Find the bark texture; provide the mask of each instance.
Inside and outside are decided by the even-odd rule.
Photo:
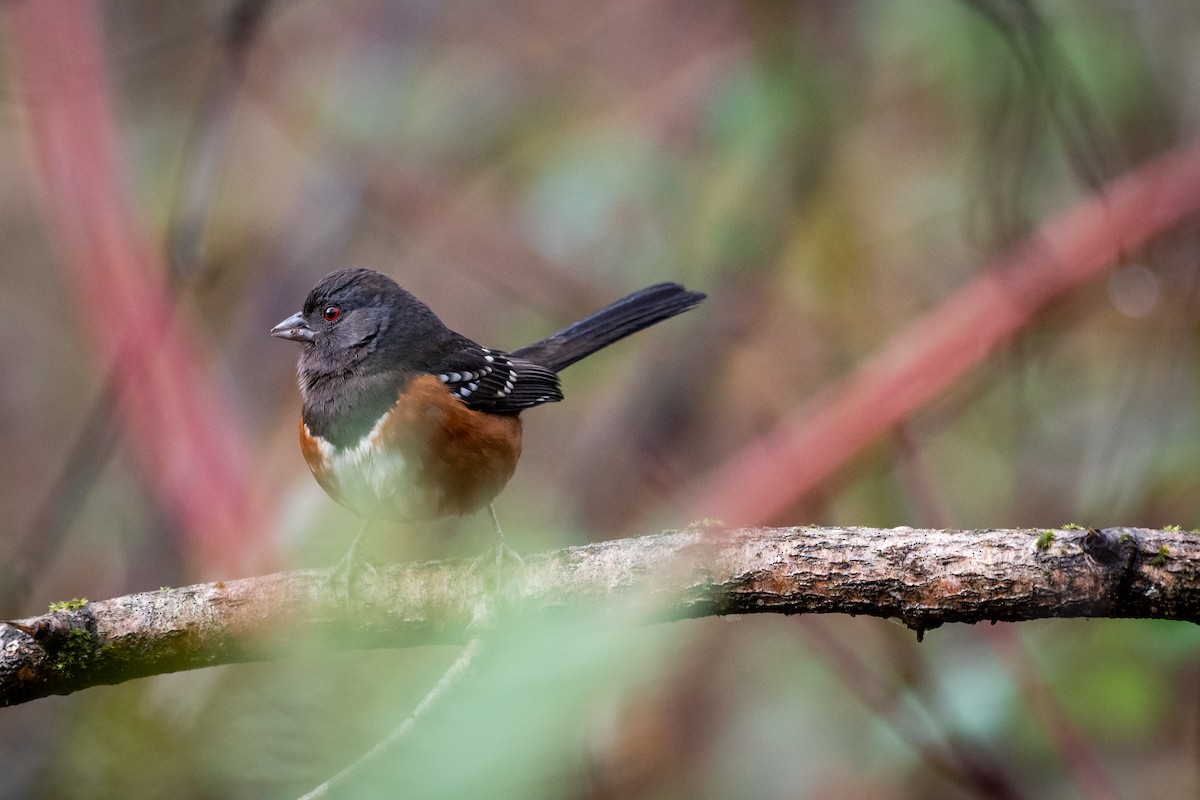
[[[350,602],[326,591],[323,572],[299,571],[150,592],[93,602],[0,626],[0,706],[145,676],[219,664],[286,657],[307,648],[400,647],[463,641],[507,617],[603,606],[633,609],[637,621],[654,622],[721,614],[774,613],[846,613],[898,618],[920,635],[946,622],[1015,621],[1055,617],[1141,617],[1200,622],[1200,532],[1133,528],[941,530],[806,527],[731,529],[713,526],[570,548],[529,557],[521,574],[511,577],[498,612],[485,573],[464,562],[389,565],[361,578]]]

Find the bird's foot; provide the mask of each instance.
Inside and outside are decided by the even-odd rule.
[[[472,563],[468,574],[482,573],[486,584],[491,578],[491,586],[485,589],[473,614],[472,628],[486,628],[505,601],[512,598],[520,584],[520,578],[526,567],[521,556],[507,544],[493,507],[489,506],[489,511],[494,527],[495,534],[491,546]]]
[[[375,566],[362,555],[360,545],[366,525],[356,536],[348,550],[338,562],[328,570],[323,580],[323,589],[333,595],[338,602],[346,606],[356,594],[355,588],[359,579],[364,573],[373,576],[377,573]]]

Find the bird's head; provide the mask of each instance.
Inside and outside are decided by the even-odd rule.
[[[449,333],[427,306],[382,273],[368,269],[344,269],[329,274],[312,289],[300,311],[277,324],[270,332],[275,337],[301,342],[306,347],[301,359],[301,369],[327,374],[346,374],[363,365],[373,364],[390,369],[402,369],[419,360],[422,349],[438,342]]]

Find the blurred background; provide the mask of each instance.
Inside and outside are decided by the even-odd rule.
[[[358,527],[312,481],[297,448],[296,347],[266,335],[328,270],[349,265],[382,269],[429,303],[451,327],[491,347],[517,348],[644,284],[674,279],[711,295],[701,309],[616,345],[565,373],[566,402],[526,414],[526,455],[496,508],[516,549],[527,552],[681,526],[709,514],[730,523],[972,527],[1200,525],[1199,190],[1157,189],[1196,168],[1200,110],[1200,5],[1182,0],[678,2],[110,2],[12,0],[0,7],[0,424],[11,455],[0,463],[0,617],[40,614],[51,603],[334,562]],[[1200,630],[1180,622],[1081,620],[938,628],[919,646],[903,627],[878,619],[742,617],[613,631],[597,614],[504,633],[405,745],[367,769],[344,796],[615,798],[1200,798]],[[434,647],[401,652],[351,652],[163,676],[0,710],[0,798],[294,798],[359,756],[407,715],[458,652]],[[473,556],[490,535],[486,516],[374,536],[373,559]],[[1101,227],[1074,226],[1079,257],[1047,258],[1038,248],[1075,208],[1112,208]],[[956,312],[980,338],[952,359],[934,346]],[[1020,277],[1003,304],[975,306],[963,287]],[[1147,188],[1152,202],[1097,204],[1115,180]],[[848,388],[866,383],[899,405],[843,405]],[[871,382],[899,356],[918,361],[897,386]],[[754,460],[766,441],[789,458]]]

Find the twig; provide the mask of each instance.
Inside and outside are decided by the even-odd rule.
[[[402,741],[411,733],[417,723],[445,694],[455,684],[466,674],[467,669],[483,648],[481,638],[474,638],[469,641],[458,657],[416,707],[411,715],[379,742],[357,760],[300,798],[300,800],[319,800],[328,796],[330,791],[340,786],[372,761]]]

